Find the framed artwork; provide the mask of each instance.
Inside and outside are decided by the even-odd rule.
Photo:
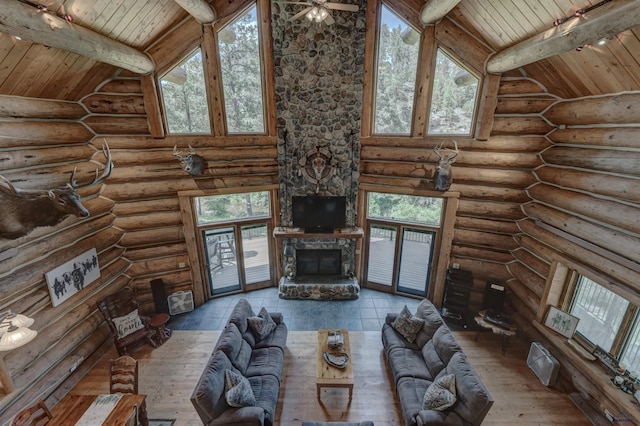
[[[549,307],[544,325],[567,338],[571,338],[575,332],[579,321],[579,318],[565,312],[549,304]]]
[[[46,279],[50,294],[53,306],[57,306],[69,298],[100,277],[100,269],[98,263],[97,253],[95,247],[60,266],[46,273]]]
[[[617,360],[609,353],[601,347],[596,345],[596,346],[592,354],[611,372],[615,374],[618,364]]]

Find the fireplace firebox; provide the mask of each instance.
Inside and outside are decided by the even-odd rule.
[[[296,252],[296,267],[298,276],[318,275],[329,276],[341,276],[341,249],[298,249]]]

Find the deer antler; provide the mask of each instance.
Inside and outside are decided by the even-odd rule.
[[[110,149],[106,140],[102,148],[103,154],[105,155],[106,161],[105,167],[102,173],[99,175],[99,169],[96,169],[95,177],[92,182],[82,185],[78,185],[75,179],[75,175],[77,168],[76,166],[73,171],[68,184],[67,183],[67,187],[74,190],[80,188],[92,186],[102,183],[109,176],[111,172],[113,167],[113,163],[111,155]]]
[[[19,191],[8,179],[1,175],[0,176],[0,180],[8,187],[7,189],[11,192],[17,195],[19,192]]]
[[[440,161],[446,161],[450,163],[454,163],[453,162],[459,153],[458,147],[457,145],[457,141],[453,140],[454,145],[454,149],[446,148],[445,145],[447,141],[443,141],[437,144],[433,149],[433,150],[440,159]],[[450,156],[442,155],[444,153],[454,153]]]

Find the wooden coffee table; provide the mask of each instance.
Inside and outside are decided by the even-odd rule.
[[[329,332],[333,330],[322,329],[318,331],[317,358],[317,369],[316,378],[317,396],[320,400],[320,389],[323,387],[348,388],[349,392],[349,400],[352,399],[354,381],[351,355],[348,331],[344,330],[340,330],[344,337],[344,346],[342,350],[336,352],[343,352],[347,354],[349,358],[349,364],[344,368],[338,368],[330,365],[323,359],[322,352],[334,352],[329,349],[327,344]]]

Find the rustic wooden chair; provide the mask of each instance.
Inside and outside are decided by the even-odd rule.
[[[127,348],[144,340],[155,348],[156,344],[151,337],[153,333],[149,325],[149,318],[138,313],[138,304],[135,291],[128,286],[118,292],[110,295],[97,303],[99,309],[103,315],[113,336],[115,345],[119,355],[127,355]]]
[[[126,355],[115,359],[110,359],[110,393],[138,394],[138,364],[136,359]]]
[[[10,426],[40,426],[47,425],[53,417],[43,400],[41,400],[35,404],[19,412],[14,418]]]

